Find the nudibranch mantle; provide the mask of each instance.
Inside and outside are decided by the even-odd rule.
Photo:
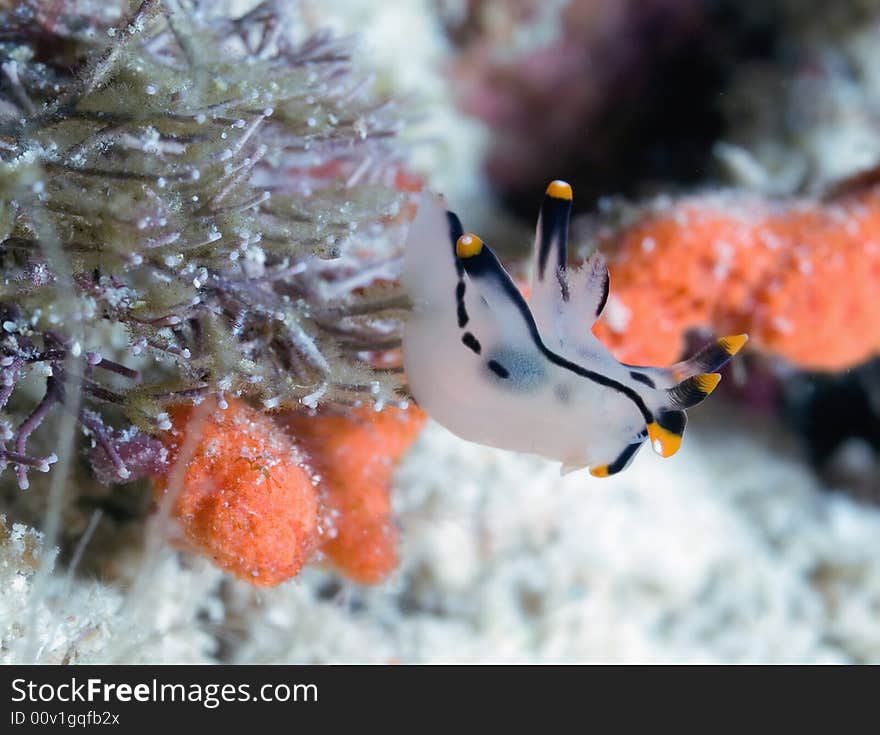
[[[609,277],[604,259],[597,252],[578,270],[568,269],[567,242],[572,200],[571,186],[558,180],[549,185],[538,218],[528,299],[524,298],[491,249],[478,236],[465,232],[458,217],[447,209],[442,197],[424,192],[407,240],[402,282],[414,305],[403,336],[404,368],[413,397],[431,417],[462,438],[494,447],[534,454],[560,461],[564,472],[587,467],[594,476],[610,476],[626,468],[646,440],[664,458],[678,451],[686,422],[685,410],[703,401],[719,383],[718,370],[746,343],[746,334],[719,339],[689,359],[667,368],[628,365],[618,362],[590,330],[609,297]]]

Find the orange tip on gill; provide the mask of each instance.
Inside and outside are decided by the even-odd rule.
[[[731,356],[739,352],[748,340],[748,335],[744,333],[742,334],[729,336],[722,338],[719,342],[720,346]]]
[[[721,375],[718,373],[705,373],[695,377],[698,389],[703,393],[707,395],[711,394],[715,389],[721,380]]]

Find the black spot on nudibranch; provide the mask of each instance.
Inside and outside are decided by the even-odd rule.
[[[469,320],[464,300],[466,288],[464,281],[460,280],[456,287],[457,316],[459,328],[464,328]]]
[[[571,396],[569,387],[563,384],[559,384],[554,387],[554,395],[559,402],[563,404],[569,404]]]
[[[456,288],[455,295],[457,307],[457,318],[459,328],[464,328],[469,321],[469,317],[464,300],[466,289],[466,285],[463,279],[464,271],[463,265],[456,256],[456,243],[459,237],[463,236],[463,228],[459,219],[455,213],[447,211],[447,218],[449,229],[449,236],[453,259],[458,277],[458,282]]]
[[[547,380],[546,368],[543,360],[529,351],[523,351],[506,347],[494,348],[488,356],[487,367],[498,377],[504,379],[504,384],[508,389],[520,392],[531,392],[541,387]]]
[[[498,362],[494,360],[489,360],[487,363],[487,367],[500,378],[505,379],[509,378],[510,374],[508,370],[502,365]]]
[[[478,355],[481,353],[481,345],[477,338],[470,332],[466,332],[461,339],[462,343]]]
[[[630,375],[633,379],[646,385],[652,388],[656,388],[656,385],[652,379],[646,375],[639,373],[635,371],[631,371]]]

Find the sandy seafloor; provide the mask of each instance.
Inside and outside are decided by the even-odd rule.
[[[35,575],[23,575],[15,553],[29,545],[21,526],[6,538],[0,573],[1,661],[84,662],[664,662],[880,662],[880,510],[821,487],[781,432],[718,401],[715,412],[695,415],[680,454],[667,462],[644,450],[628,472],[602,482],[581,471],[562,478],[553,463],[466,443],[430,424],[397,473],[394,495],[404,533],[401,567],[386,585],[365,589],[344,582],[316,568],[273,590],[257,590],[227,579],[203,561],[160,549],[148,568],[133,550],[130,567],[142,577],[108,584],[56,575],[34,601]]]

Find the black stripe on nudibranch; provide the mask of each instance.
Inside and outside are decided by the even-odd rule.
[[[489,360],[487,363],[487,367],[500,378],[505,379],[510,378],[510,373],[505,367],[495,360]]]
[[[553,268],[561,289],[563,300],[568,301],[568,288],[565,282],[565,274],[567,266],[567,242],[570,216],[572,207],[572,200],[554,196],[548,190],[548,194],[544,197],[541,207],[538,226],[538,280],[543,281],[550,258],[551,250],[555,251]]]
[[[675,367],[689,372],[702,373],[716,372],[722,367],[743,347],[747,340],[747,335],[741,334],[722,338],[705,346],[694,355]]]
[[[477,338],[473,334],[469,332],[465,332],[461,339],[462,343],[478,355],[481,353],[481,345]]]
[[[609,477],[619,473],[628,467],[635,455],[641,447],[648,436],[648,432],[646,428],[637,436],[635,441],[627,445],[614,461],[606,465],[595,465],[590,468],[590,474],[596,477]]]
[[[464,300],[464,298],[466,291],[466,286],[463,280],[460,280],[456,287],[457,319],[459,328],[463,328],[467,325],[469,318]]]
[[[602,294],[598,303],[595,314],[596,318],[600,316],[608,300],[610,289],[610,280],[608,272],[606,267],[602,284]]]
[[[608,476],[613,475],[623,471],[634,457],[643,444],[644,438],[641,441],[628,445],[612,463],[608,465]]]
[[[648,376],[642,373],[634,371],[630,371],[631,378],[646,385],[651,388],[655,388],[657,386],[652,379]]]
[[[459,218],[454,212],[447,211],[447,220],[449,229],[450,247],[454,257],[456,252],[456,244],[458,240],[464,233],[463,227]],[[460,278],[463,274],[463,267],[455,256],[455,262],[457,272]]]
[[[722,367],[730,360],[732,355],[717,341],[708,345],[686,361],[691,368],[700,372],[713,372],[718,370]]]
[[[466,285],[464,279],[464,269],[462,264],[456,255],[456,244],[458,240],[463,234],[463,227],[459,218],[455,213],[447,211],[447,220],[449,228],[449,235],[452,253],[458,279],[455,292],[457,319],[459,328],[464,328],[470,319],[466,308],[465,301]]]
[[[653,415],[639,394],[634,389],[598,372],[592,371],[568,360],[549,349],[543,342],[533,316],[526,302],[495,255],[489,247],[483,247],[480,252],[461,261],[468,275],[476,280],[483,278],[493,278],[503,290],[506,297],[515,305],[526,325],[532,341],[541,354],[552,363],[603,386],[614,389],[629,398],[636,406],[647,424],[654,421]]]
[[[693,407],[699,404],[709,396],[717,386],[721,378],[720,373],[707,373],[694,376],[683,381],[667,391],[670,404],[678,409],[685,409]]]

